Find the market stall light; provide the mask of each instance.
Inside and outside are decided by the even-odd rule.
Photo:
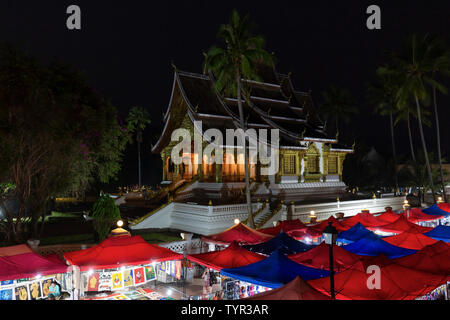
[[[310,218],[315,218],[316,216],[315,211],[313,210],[311,211],[310,212]]]
[[[88,272],[88,274],[89,276],[93,274],[93,270],[91,268]]]
[[[41,274],[37,274],[36,277],[36,279],[38,279],[42,278],[42,275]]]
[[[167,290],[167,295],[170,296],[172,295],[172,290],[170,289]]]
[[[240,222],[240,221],[237,217],[234,221],[235,224],[239,224]]]
[[[123,226],[123,224],[124,224],[122,220],[118,220],[117,223],[117,225],[119,228]]]

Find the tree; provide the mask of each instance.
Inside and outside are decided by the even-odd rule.
[[[429,96],[426,85],[433,86],[442,93],[446,92],[445,88],[439,82],[432,78],[433,66],[430,57],[432,52],[428,36],[420,37],[414,34],[407,41],[403,52],[393,55],[394,61],[394,70],[385,69],[381,70],[382,73],[387,74],[394,72],[400,77],[401,81],[400,87],[397,93],[397,98],[400,104],[404,104],[412,98],[414,99],[416,106],[419,129],[427,170],[429,180],[429,184],[433,194],[433,200],[436,202],[432,173],[422,125],[422,110],[421,103],[427,104],[429,101]]]
[[[398,180],[396,166],[397,168],[397,161],[395,141],[394,127],[394,123],[393,116],[397,112],[396,103],[396,93],[398,89],[398,86],[395,80],[392,76],[388,76],[378,75],[378,79],[379,83],[373,84],[368,89],[370,101],[375,105],[375,112],[383,116],[389,115],[389,120],[391,135],[391,141],[393,156],[393,161],[395,188],[396,193],[398,189]]]
[[[41,65],[34,59],[10,47],[1,47],[0,52],[0,132],[0,183],[10,183],[15,186],[13,198],[18,202],[18,207],[14,215],[7,218],[14,242],[21,242],[30,236],[39,238],[43,228],[49,200],[57,196],[83,193],[95,181],[106,183],[115,177],[120,169],[123,151],[129,138],[125,128],[118,124],[117,111],[111,104],[99,97],[87,83],[83,75],[70,67],[54,61],[46,66]],[[43,220],[39,231],[39,220]]]
[[[352,114],[356,114],[358,111],[355,105],[355,103],[349,91],[332,85],[327,91],[322,92],[322,97],[323,101],[320,106],[320,109],[325,118],[329,122],[333,122],[335,126],[336,134],[340,133],[339,132],[340,126],[339,127],[340,122],[347,123],[350,119]]]
[[[432,38],[430,44],[430,50],[431,52],[429,56],[430,62],[432,65],[432,78],[434,81],[439,74],[447,76],[450,74],[450,51],[447,46],[443,39],[437,38]],[[436,127],[437,147],[439,165],[440,177],[440,182],[442,186],[442,191],[444,202],[447,202],[447,199],[445,191],[445,185],[444,172],[442,164],[441,146],[440,137],[440,133],[439,118],[437,104],[437,89],[438,85],[436,82],[432,82],[433,101]],[[441,85],[440,91],[447,94],[447,88]]]
[[[114,223],[121,219],[120,212],[114,201],[109,194],[105,194],[101,192],[99,199],[94,203],[92,212],[93,224],[94,228],[98,235],[100,241],[104,240],[108,235]]]
[[[235,9],[231,15],[229,24],[221,25],[218,36],[225,44],[224,48],[215,46],[211,47],[205,56],[204,69],[207,72],[211,71],[215,77],[215,87],[222,94],[236,97],[239,111],[239,126],[245,133],[246,127],[244,120],[243,102],[242,96],[246,99],[248,95],[242,85],[242,78],[253,80],[261,80],[258,71],[257,65],[260,63],[269,64],[273,64],[273,56],[264,49],[265,42],[263,36],[252,36],[248,16],[241,18]],[[250,227],[255,228],[253,219],[251,201],[249,171],[249,157],[246,145],[246,139],[244,139],[244,149],[246,196],[248,211],[248,219]]]
[[[150,118],[149,114],[147,110],[141,107],[133,107],[130,111],[127,120],[127,126],[128,130],[132,133],[136,132],[136,140],[138,147],[138,182],[139,190],[141,187],[141,144],[143,141],[143,137],[142,139],[143,132],[148,124],[150,124]]]

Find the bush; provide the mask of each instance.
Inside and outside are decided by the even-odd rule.
[[[115,204],[114,200],[109,195],[102,192],[98,200],[93,206],[92,219],[93,217],[93,226],[99,237],[99,240],[103,240],[107,237],[109,233],[111,228],[117,220],[121,219],[120,212],[119,208]]]

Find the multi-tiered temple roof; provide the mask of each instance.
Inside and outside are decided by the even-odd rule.
[[[250,90],[250,104],[243,101],[244,115],[247,129],[279,129],[280,140],[279,144],[283,148],[306,148],[306,142],[311,141],[323,142],[331,145],[331,151],[352,152],[352,148],[338,145],[336,138],[327,136],[324,130],[324,125],[314,105],[310,93],[306,92],[296,91],[293,86],[289,75],[277,73],[273,67],[265,66],[260,66],[258,72],[263,81],[257,81],[242,79],[245,86]],[[202,131],[212,128],[222,130],[240,128],[237,99],[233,97],[224,97],[215,90],[213,76],[186,72],[175,70],[172,94],[168,109],[164,116],[165,125],[162,134],[151,151],[158,153],[169,144],[172,131],[180,127],[187,114],[191,122],[202,121]]]

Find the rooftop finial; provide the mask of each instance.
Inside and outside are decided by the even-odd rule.
[[[172,66],[175,72],[179,71],[178,70],[175,64],[174,63],[173,59],[171,62],[171,66]]]

